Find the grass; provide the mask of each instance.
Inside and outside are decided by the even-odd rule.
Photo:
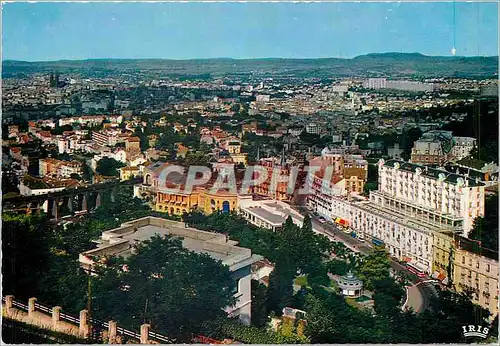
[[[303,275],[305,276],[301,276],[297,277],[294,281],[294,284],[300,286],[300,287],[304,286],[308,286],[307,275]]]
[[[355,299],[358,302],[364,302],[370,300],[372,300],[368,297],[363,295],[364,296],[361,296]]]

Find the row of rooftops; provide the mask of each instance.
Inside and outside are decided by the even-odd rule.
[[[386,167],[389,167],[406,171],[421,175],[429,178],[437,180],[441,180],[447,183],[460,186],[475,187],[485,186],[485,184],[481,182],[477,179],[473,179],[467,176],[449,172],[441,169],[433,168],[426,166],[420,165],[399,160],[389,160],[387,161],[381,160],[381,164]]]

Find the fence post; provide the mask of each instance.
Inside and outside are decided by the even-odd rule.
[[[108,322],[108,331],[109,343],[112,344],[116,343],[117,329],[117,322],[112,320]]]
[[[56,306],[52,308],[52,315],[53,327],[55,328],[60,320],[60,312],[62,308],[60,306]]]
[[[12,295],[7,295],[6,297],[6,301],[5,303],[7,314],[11,314],[12,313],[13,305],[14,296]]]
[[[33,297],[28,300],[28,316],[30,316],[30,318],[35,311],[35,304],[37,300],[38,299]]]
[[[142,324],[140,330],[140,343],[143,344],[148,344],[149,332],[150,324]]]
[[[80,311],[79,326],[79,331],[81,335],[85,338],[87,338],[89,335],[89,327],[87,323],[88,313],[88,311],[86,310],[82,310]]]

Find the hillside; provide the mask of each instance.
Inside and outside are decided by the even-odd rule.
[[[487,78],[498,77],[498,57],[455,57],[427,56],[417,53],[385,53],[359,56],[352,59],[337,59],[333,58],[319,59],[281,59],[277,58],[261,59],[232,59],[228,58],[214,59],[175,60],[155,59],[110,59],[66,60],[46,62],[30,62],[7,60],[3,62],[3,69],[2,73],[4,78],[35,73],[47,73],[51,71],[56,71],[63,74],[72,73],[77,73],[83,76],[95,77],[110,76],[118,74],[134,74],[138,72],[162,76],[205,76],[209,74],[211,77],[230,76],[236,76],[247,77],[251,75],[262,77],[316,77],[323,78],[356,76],[360,77],[379,76],[424,78],[441,77]]]

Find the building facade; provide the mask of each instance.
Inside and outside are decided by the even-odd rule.
[[[73,161],[67,161],[59,160],[52,158],[39,159],[39,175],[43,177],[44,176],[59,178],[69,178],[72,174],[76,174],[81,176],[83,173],[83,165],[81,162]]]
[[[444,131],[435,130],[424,133],[420,139],[414,142],[411,154],[411,162],[416,164],[431,165],[441,165],[449,161],[453,158],[453,154],[452,150],[454,146],[454,140],[451,131]]]
[[[454,145],[452,149],[452,154],[454,161],[458,161],[466,157],[470,156],[471,151],[476,147],[476,139],[471,137],[454,137],[455,144]]]
[[[456,291],[461,292],[471,292],[473,302],[489,310],[493,317],[498,315],[498,297],[499,293],[498,280],[499,272],[498,259],[496,260],[474,253],[463,248],[459,242],[454,254],[453,271],[453,286]]]
[[[462,229],[466,237],[470,231],[475,218],[484,214],[485,185],[476,179],[472,179],[464,175],[456,174],[441,170],[396,160],[382,161],[379,164],[379,190],[371,193],[370,200],[376,200],[380,205],[401,210],[408,211],[426,222],[450,226],[454,229]]]

